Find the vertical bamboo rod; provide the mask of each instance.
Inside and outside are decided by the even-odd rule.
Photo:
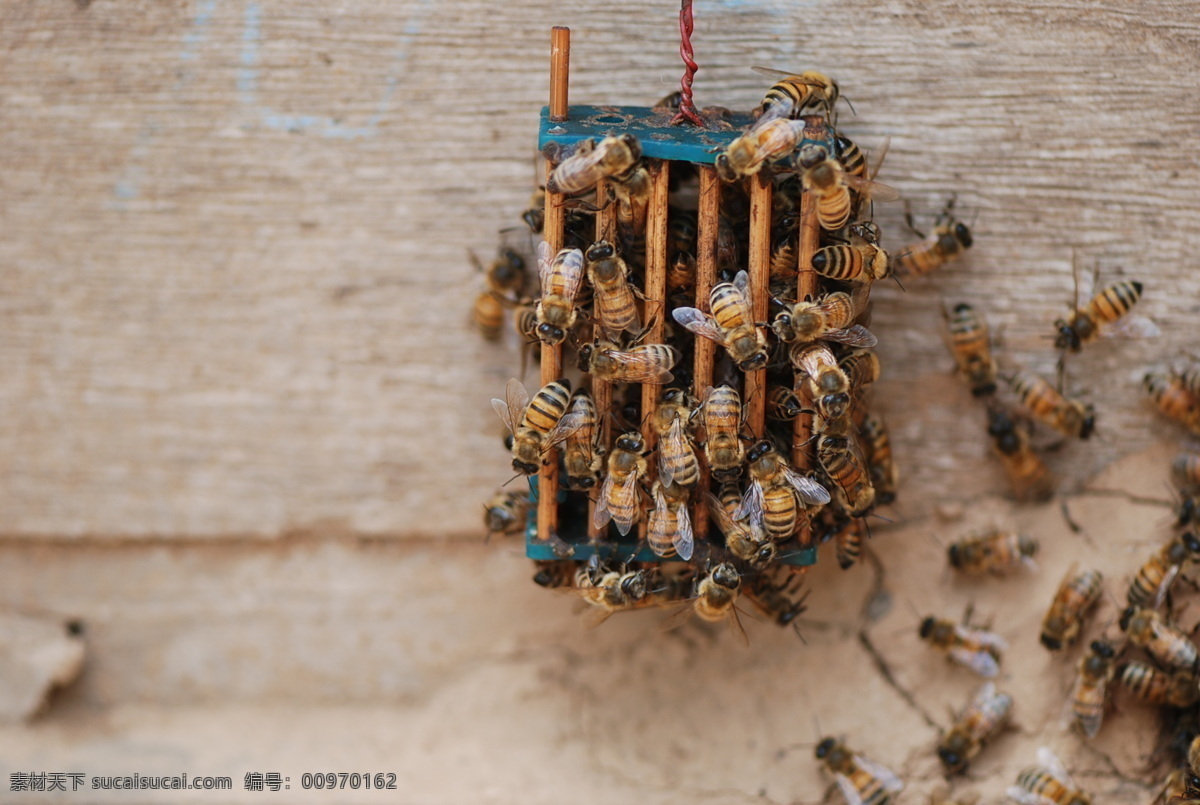
[[[539,471],[538,526],[538,540],[547,541],[557,536],[558,449],[547,450]],[[556,26],[552,31],[551,54],[550,109],[553,120],[566,118],[569,77],[569,53],[570,29]],[[564,240],[564,215],[562,194],[547,191],[545,195],[544,237],[553,255],[562,249]],[[541,382],[543,386],[562,377],[562,347],[543,344],[541,348]],[[546,176],[550,176],[554,167],[553,163],[547,161]],[[562,117],[553,119],[555,112]]]
[[[713,168],[705,166],[699,168],[699,196],[694,307],[710,314],[709,299],[712,288],[716,283],[721,184]],[[713,384],[713,372],[716,344],[707,338],[694,338],[693,396],[700,401],[706,389]],[[693,527],[696,538],[702,540],[708,535],[709,521],[705,498],[701,494],[696,501]],[[708,490],[710,478],[706,457],[702,451],[698,451],[701,473],[700,490]]]
[[[770,252],[771,212],[773,185],[768,171],[762,170],[750,180],[749,253],[749,276],[753,316],[756,323],[766,322],[768,314],[770,270]],[[746,373],[743,403],[747,412],[747,421],[756,438],[761,440],[765,433],[766,373],[765,369]]]
[[[662,343],[664,336],[664,321],[666,298],[668,189],[669,164],[661,160],[650,160],[648,165],[651,176],[651,196],[647,218],[645,238],[645,279],[643,292],[646,299],[645,319],[647,331],[642,343]],[[642,428],[647,450],[653,449],[656,444],[657,435],[653,426],[653,415],[661,395],[661,385],[643,384],[642,389]]]
[[[612,394],[612,382],[591,375],[591,390],[598,414],[599,443],[607,453],[611,448],[612,436],[611,432]],[[612,205],[604,206],[607,196],[607,182],[602,181],[597,185],[596,206],[604,207],[595,214],[595,240],[613,240],[616,226],[615,209]],[[597,528],[594,524],[594,513],[596,500],[593,496],[589,501],[587,525],[589,540],[594,543],[599,542],[608,531],[608,526]],[[604,337],[596,302],[593,301],[593,317],[596,322],[593,327],[593,337],[597,339]]]

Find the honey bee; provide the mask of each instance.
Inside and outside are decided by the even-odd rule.
[[[951,567],[967,575],[1002,574],[1021,567],[1037,570],[1032,558],[1037,551],[1038,543],[1027,535],[1013,532],[993,531],[962,538],[949,546],[948,557]]]
[[[1151,373],[1144,376],[1143,385],[1162,413],[1187,427],[1192,433],[1200,435],[1200,402],[1184,388],[1177,378]]]
[[[571,154],[561,160],[551,173],[547,181],[546,190],[551,193],[574,194],[592,189],[599,181],[620,176],[637,168],[642,155],[641,146],[636,137],[630,134],[606,137],[597,144],[594,139],[582,140]],[[562,150],[548,146],[545,155],[555,162],[562,154]]]
[[[477,329],[486,340],[495,341],[499,339],[503,331],[505,316],[505,310],[504,303],[490,290],[481,291],[476,297],[472,309],[472,320]]]
[[[1183,632],[1167,624],[1155,610],[1129,606],[1123,611],[1119,624],[1132,643],[1142,648],[1162,665],[1178,669],[1190,670],[1194,673],[1197,669],[1199,655],[1196,647]]]
[[[1140,662],[1128,662],[1120,669],[1119,678],[1122,684],[1137,698],[1152,704],[1166,705],[1177,708],[1186,708],[1195,705],[1200,699],[1200,689],[1192,672],[1186,671],[1166,672]]]
[[[893,458],[889,433],[881,416],[877,414],[869,414],[863,421],[859,430],[866,456],[871,483],[875,490],[876,503],[887,505],[895,500],[898,483],[898,470]]]
[[[719,177],[725,182],[730,183],[758,173],[764,164],[786,157],[792,153],[802,140],[806,122],[802,120],[792,120],[784,118],[774,118],[764,122],[760,120],[747,132],[734,140],[715,158],[715,168]]]
[[[593,343],[581,345],[578,354],[578,365],[582,371],[591,373],[594,377],[616,382],[627,382],[647,384],[667,384],[674,379],[671,369],[679,359],[679,353],[675,348],[665,344],[646,344],[633,347],[628,350],[620,350],[615,343],[600,339]]]
[[[629,269],[610,242],[602,240],[593,244],[585,254],[585,265],[588,278],[595,290],[596,312],[603,328],[610,337],[617,337],[624,332],[638,332],[641,328],[641,321],[635,301],[633,288],[629,282]]]
[[[708,387],[701,408],[702,420],[705,433],[705,455],[713,478],[719,481],[733,480],[741,476],[745,457],[745,449],[739,435],[742,423],[743,412],[739,393],[729,386]]]
[[[512,463],[515,470],[527,475],[536,474],[541,465],[543,453],[566,438],[577,423],[571,420],[563,424],[570,400],[570,382],[565,379],[551,382],[544,387],[530,400],[522,384],[517,379],[510,379],[506,386],[504,401],[493,397],[491,404],[512,435]]]
[[[919,628],[919,635],[932,646],[946,653],[950,659],[984,677],[995,677],[998,673],[1001,654],[1007,647],[1007,643],[1000,636],[990,632],[967,628],[947,619],[937,619],[931,616],[923,620]]]
[[[603,465],[604,449],[599,443],[598,412],[591,396],[581,389],[573,394],[567,416],[572,418],[571,431],[565,441],[563,453],[563,465],[568,478],[567,487],[571,489],[592,489],[599,480],[599,473]]]
[[[892,771],[860,754],[853,753],[842,741],[828,736],[820,742],[815,751],[816,758],[822,761],[827,771],[832,774],[847,805],[888,805],[905,785]]]
[[[1022,403],[1036,419],[1067,436],[1083,439],[1089,438],[1095,430],[1095,413],[1092,406],[1064,396],[1055,390],[1050,383],[1039,376],[1029,372],[1021,371],[1006,379]]]
[[[816,455],[821,467],[836,489],[846,513],[853,518],[861,518],[870,512],[876,501],[876,491],[870,480],[865,459],[859,449],[857,440],[853,435],[839,436],[824,434],[817,440]]]
[[[869,536],[865,519],[861,517],[842,517],[837,519],[830,525],[829,529],[821,538],[821,543],[831,539],[835,540],[835,555],[841,570],[847,570],[855,564],[861,555],[862,547],[865,537]]]
[[[850,195],[853,188],[865,197],[873,197],[885,202],[899,199],[899,194],[891,187],[847,173],[840,162],[832,158],[824,147],[816,145],[802,147],[797,159],[797,164],[802,170],[801,179],[804,189],[813,193],[817,203],[817,218],[822,229],[829,231],[841,229],[847,224],[855,205]],[[880,268],[886,271],[887,264],[885,259]],[[815,265],[814,270],[822,273]]]
[[[789,353],[790,361],[804,377],[797,377],[797,386],[802,389],[813,402],[819,415],[826,420],[842,419],[848,413],[851,402],[851,387],[849,378],[839,365],[828,347],[820,342],[806,345],[794,344]]]
[[[740,506],[742,496],[735,483],[726,483],[721,486],[719,499],[710,493],[705,493],[708,511],[712,515],[725,538],[727,549],[731,555],[746,562],[754,569],[763,569],[773,564],[777,556],[777,548],[764,531],[762,524],[735,517],[735,513]]]
[[[467,252],[476,269],[484,273],[486,289],[477,296],[473,305],[473,322],[485,338],[493,341],[499,338],[503,328],[506,304],[514,304],[523,291],[526,283],[526,267],[524,258],[511,248],[501,248],[496,259],[486,268],[473,252]]]
[[[536,585],[549,589],[557,589],[565,587],[573,583],[575,572],[575,563],[570,561],[550,560],[543,560],[534,562],[537,571],[532,579]]]
[[[1004,409],[997,406],[989,406],[988,432],[992,439],[991,449],[1003,466],[1017,500],[1046,500],[1054,493],[1055,481],[1048,467],[1034,451],[1030,444],[1027,429],[1011,417]]]
[[[694,535],[687,503],[691,490],[677,483],[664,485],[664,480],[654,480],[650,494],[655,503],[655,507],[649,516],[646,535],[649,546],[659,556],[667,558],[677,555],[684,561],[690,561],[694,546]]]
[[[644,236],[652,187],[651,176],[643,161],[639,161],[634,167],[614,179],[608,186],[608,193],[617,203],[616,218],[622,244],[628,254],[643,255],[645,249]]]
[[[675,252],[668,261],[666,280],[668,290],[673,291],[691,287],[695,284],[696,270],[696,264],[694,256],[689,252]]]
[[[878,380],[881,375],[881,365],[877,355],[873,350],[865,349],[851,351],[839,360],[839,366],[849,379],[851,391],[856,393]]]
[[[951,212],[956,199],[951,198],[936,221],[933,229],[927,236],[915,228],[911,214],[906,211],[906,220],[909,227],[923,240],[910,246],[896,256],[894,263],[895,273],[901,277],[921,276],[929,273],[947,262],[960,256],[973,245],[973,237],[967,225],[956,219]]]
[[[1194,397],[1200,398],[1200,366],[1193,365],[1180,370],[1172,370],[1171,375],[1176,381],[1181,388]]]
[[[1177,455],[1172,463],[1171,472],[1172,480],[1183,493],[1191,493],[1200,492],[1200,453],[1192,452],[1184,452]]]
[[[1098,733],[1102,723],[1105,708],[1107,686],[1114,673],[1113,659],[1115,654],[1113,647],[1104,641],[1096,640],[1090,644],[1090,653],[1080,660],[1075,681],[1070,699],[1074,722],[1089,739],[1094,738]]]
[[[748,638],[738,618],[736,603],[742,588],[742,576],[732,563],[723,562],[708,567],[707,572],[696,582],[695,593],[687,605],[677,611],[663,623],[663,628],[670,629],[680,625],[693,614],[708,622],[726,621],[742,643],[748,645]]]
[[[827,246],[817,250],[811,258],[810,265],[817,274],[835,280],[862,283],[868,283],[887,278],[891,276],[888,253],[877,245],[861,239],[853,239],[850,243]]]
[[[964,772],[970,761],[977,756],[986,742],[1006,725],[1011,714],[1013,700],[1009,695],[996,693],[994,682],[986,682],[960,715],[949,731],[944,734],[938,744],[937,753],[948,775]]]
[[[658,472],[659,478],[668,486],[674,484],[689,488],[696,485],[700,477],[700,469],[687,428],[694,410],[694,402],[684,390],[670,389],[664,393],[655,415],[655,429],[660,438]]]
[[[868,348],[876,345],[877,339],[868,329],[852,323],[858,314],[858,306],[850,294],[843,292],[834,292],[825,295],[815,302],[809,297],[785,308],[776,315],[772,328],[781,341],[806,343],[821,340],[833,341],[851,346]]]
[[[498,490],[484,505],[485,512],[484,519],[489,539],[492,534],[510,534],[519,533],[525,526],[529,497],[527,492]]]
[[[770,418],[777,421],[792,421],[805,410],[798,396],[791,390],[783,386],[775,385],[768,388],[766,406],[766,415]]]
[[[783,627],[791,625],[799,636],[799,624],[795,621],[806,609],[805,603],[807,592],[797,597],[802,580],[802,574],[791,574],[781,583],[775,583],[764,573],[758,573],[751,579],[743,593],[759,610],[779,626]]]
[[[830,502],[829,493],[821,484],[791,468],[787,461],[769,440],[762,440],[753,445],[747,454],[751,482],[743,498],[742,504],[734,514],[735,518],[745,518],[754,523],[761,522],[766,533],[772,539],[782,541],[790,537],[797,527],[804,506],[817,506]]]
[[[780,79],[767,92],[758,108],[759,114],[756,125],[775,119],[786,118],[797,119],[810,109],[817,110],[827,118],[831,115],[840,94],[837,82],[824,74],[814,71],[806,71],[795,74],[763,67],[752,67],[754,71],[764,76]]]
[[[640,520],[642,512],[639,503],[640,481],[648,476],[648,465],[644,457],[645,441],[638,431],[630,431],[617,438],[615,448],[609,455],[607,461],[607,470],[594,511],[593,523],[597,529],[603,529],[611,518],[617,525],[618,530],[623,537],[628,534],[634,524]]]
[[[997,365],[991,351],[991,340],[986,320],[967,303],[958,303],[952,310],[942,309],[948,333],[948,344],[956,362],[959,376],[970,386],[972,395],[979,397],[993,395],[996,390]]]
[[[1102,591],[1102,573],[1090,569],[1078,571],[1073,567],[1065,575],[1043,619],[1040,641],[1044,647],[1051,651],[1058,651],[1075,640],[1082,628],[1082,619],[1098,600]]]
[[[637,608],[647,602],[648,584],[647,571],[641,570],[619,573],[615,571],[605,571],[600,568],[597,556],[593,555],[592,560],[577,570],[575,577],[575,588],[584,601],[597,609],[590,620],[588,625],[596,626],[608,619],[615,612]]]
[[[1127,591],[1127,603],[1131,606],[1157,608],[1163,601],[1185,562],[1196,552],[1200,550],[1200,543],[1192,533],[1171,541],[1153,554],[1138,570]]]
[[[1077,787],[1057,757],[1047,747],[1040,747],[1038,751],[1038,761],[1040,765],[1023,770],[1018,776],[1016,785],[1007,789],[1008,796],[1023,805],[1091,805],[1091,797]]]
[[[1076,308],[1066,319],[1057,319],[1054,325],[1057,332],[1055,343],[1057,348],[1075,353],[1080,352],[1083,344],[1091,342],[1099,338],[1103,326],[1112,324],[1126,315],[1142,296],[1143,285],[1136,281],[1122,281],[1104,288],[1091,299],[1083,309]]]
[[[712,288],[710,295],[710,307],[713,313],[711,318],[696,308],[680,307],[673,310],[672,314],[676,321],[690,331],[720,344],[742,371],[755,371],[763,368],[768,360],[765,337],[754,320],[749,289],[749,278],[747,272],[739,271],[732,283],[721,283]]]
[[[576,297],[583,282],[583,253],[578,249],[564,249],[551,257],[549,244],[542,240],[537,247],[541,293],[536,309],[536,336],[547,345],[560,345],[575,324],[577,317]]]
[[[545,187],[538,187],[531,196],[529,206],[521,215],[521,219],[528,227],[531,233],[536,234],[542,233],[544,227],[545,197]]]

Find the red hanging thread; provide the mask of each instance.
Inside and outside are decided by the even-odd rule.
[[[705,123],[694,106],[692,84],[699,67],[694,58],[694,53],[691,43],[691,35],[694,29],[692,6],[692,0],[682,0],[679,18],[681,40],[680,47],[680,54],[686,68],[681,80],[681,98],[679,110],[671,121],[671,125],[677,125],[685,120],[701,128],[705,127]]]

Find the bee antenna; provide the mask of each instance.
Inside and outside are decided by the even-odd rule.
[[[844,100],[849,108],[850,108],[852,113],[856,116],[857,114],[855,109],[852,103],[848,97],[844,95],[839,96]]]
[[[902,291],[906,292],[906,289],[902,282],[897,274],[893,273],[892,277],[901,290]]]

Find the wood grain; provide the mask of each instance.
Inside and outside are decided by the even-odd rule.
[[[675,4],[361,2],[335,8],[308,2],[205,0],[175,4],[100,1],[0,5],[0,150],[5,156],[0,176],[0,509],[8,536],[269,537],[298,532],[477,537],[480,501],[512,473],[489,402],[520,365],[516,345],[489,345],[471,333],[466,315],[478,283],[465,248],[487,255],[525,207],[534,181],[536,120],[547,94],[546,40],[553,24],[573,28],[571,99],[577,103],[651,103],[679,82]],[[1200,27],[1190,3],[1160,0],[1138,4],[931,2],[818,2],[707,2],[696,6],[697,102],[749,109],[767,88],[749,66],[824,70],[837,78],[856,112],[841,108],[842,129],[871,153],[890,135],[891,148],[879,179],[899,189],[925,226],[953,193],[977,238],[967,259],[907,288],[877,288],[874,320],[885,368],[875,402],[888,419],[904,475],[899,507],[911,517],[941,498],[967,499],[1004,483],[987,454],[981,408],[951,374],[952,363],[938,335],[941,301],[967,300],[983,309],[1002,338],[1002,361],[1050,373],[1049,326],[1071,300],[1073,267],[1141,278],[1148,288],[1138,311],[1159,321],[1165,335],[1155,340],[1106,339],[1069,363],[1068,384],[1098,407],[1100,438],[1052,453],[1054,470],[1082,479],[1152,438],[1182,435],[1155,417],[1136,383],[1148,365],[1162,365],[1194,339],[1199,284],[1193,255],[1200,236],[1200,170],[1194,142],[1200,119]],[[875,210],[889,250],[908,242],[900,203]]]

